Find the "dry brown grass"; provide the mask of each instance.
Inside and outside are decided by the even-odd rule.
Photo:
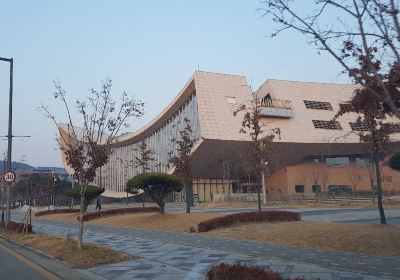
[[[73,268],[87,268],[102,265],[121,262],[128,260],[136,259],[137,257],[117,252],[108,248],[96,245],[85,243],[81,252],[77,248],[77,242],[71,239],[39,234],[30,234],[21,236],[14,233],[1,231],[1,234],[15,241],[20,244],[33,248],[67,263]]]
[[[184,213],[167,213],[163,214],[155,213],[134,213],[130,214],[123,214],[108,216],[92,220],[84,223],[112,226],[125,227],[135,227],[139,228],[178,232],[188,232],[191,226],[197,228],[197,224],[203,221],[216,217],[216,215],[205,213],[192,213],[188,214]],[[72,213],[65,214],[55,214],[38,217],[35,219],[41,219],[62,221],[77,222],[77,216],[80,214]]]
[[[192,213],[188,214],[184,213],[167,213],[163,214],[155,213],[136,213],[134,214],[127,214],[119,215],[108,217],[101,218],[90,221],[89,223],[103,225],[115,226],[124,227],[133,227],[158,230],[178,232],[188,232],[191,226],[196,227],[198,223],[216,217],[216,215],[209,214],[205,213]]]
[[[372,255],[376,255],[400,257],[400,227],[389,225],[362,225],[335,223],[299,222],[285,222],[281,223],[272,223],[248,224],[233,226],[229,228],[220,229],[211,231],[205,234],[220,236],[236,239],[240,239],[295,246],[306,248],[331,249]]]

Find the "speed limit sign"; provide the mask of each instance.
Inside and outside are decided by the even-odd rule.
[[[16,179],[16,174],[12,171],[5,171],[3,174],[2,178],[4,182],[9,183],[13,183]]]

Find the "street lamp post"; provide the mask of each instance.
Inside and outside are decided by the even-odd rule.
[[[8,140],[7,161],[7,170],[10,171],[11,169],[11,165],[12,143],[12,108],[13,86],[13,58],[8,59],[0,57],[0,61],[10,62],[10,77],[9,98],[9,111],[8,128],[8,132],[7,136]],[[6,225],[10,222],[10,184],[6,184],[6,221],[5,219]]]

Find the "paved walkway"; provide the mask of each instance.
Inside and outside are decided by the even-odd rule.
[[[400,279],[400,259],[387,257],[373,257],[357,254],[309,249],[305,249],[246,241],[232,240],[195,234],[174,233],[151,230],[111,227],[86,224],[84,241],[100,244],[130,254],[140,256],[140,260],[93,268],[89,270],[98,279],[150,279],[155,280],[204,279],[206,271],[215,263],[224,262],[238,262],[268,267],[290,277],[303,276],[307,279],[336,280],[361,280]],[[39,220],[34,225],[34,231],[50,234],[64,236],[69,233],[76,236],[77,224]]]

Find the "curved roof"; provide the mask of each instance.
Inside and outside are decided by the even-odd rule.
[[[248,138],[239,133],[242,119],[239,117],[234,117],[233,113],[237,105],[251,100],[252,94],[245,77],[236,75],[196,71],[178,94],[163,111],[158,114],[153,120],[143,127],[131,133],[127,133],[118,137],[116,147],[123,146],[140,141],[149,136],[163,126],[170,118],[174,116],[190,97],[194,93],[196,93],[202,137],[208,139],[245,140]],[[225,98],[235,98],[235,104],[229,103]]]

